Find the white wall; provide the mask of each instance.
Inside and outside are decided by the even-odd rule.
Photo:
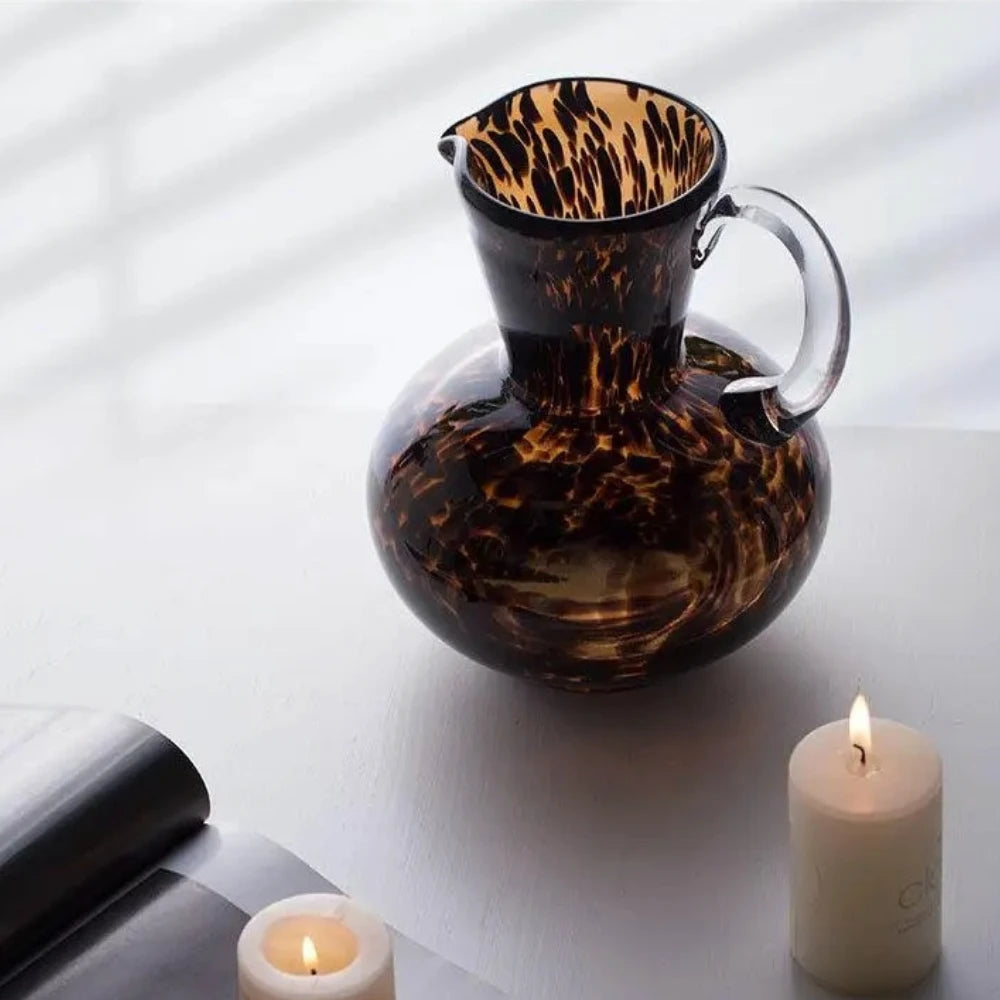
[[[275,399],[384,407],[419,361],[491,311],[449,175],[434,142],[445,125],[519,83],[571,71],[625,76],[667,87],[700,102],[723,127],[732,154],[728,181],[779,187],[803,202],[823,222],[841,255],[853,291],[854,341],[847,376],[823,418],[829,422],[1000,428],[999,354],[995,275],[1000,261],[1000,199],[995,183],[1000,147],[1000,7],[980,4],[530,4],[355,5],[30,5],[0,7],[0,416],[6,433],[37,433],[54,443],[59,403],[85,401],[108,409],[94,434],[166,431],[179,437],[205,432],[186,403],[244,407]],[[794,347],[801,308],[794,267],[766,234],[731,231],[697,283],[695,303],[788,359]],[[178,404],[176,426],[161,427],[163,407]]]

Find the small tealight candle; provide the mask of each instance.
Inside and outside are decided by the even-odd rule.
[[[241,933],[237,948],[239,1000],[395,1000],[391,939],[383,922],[343,895],[317,894],[287,898],[264,909],[252,918]]]
[[[791,926],[793,957],[813,978],[828,987],[844,993],[870,994],[905,989],[925,976],[938,959],[941,946],[942,771],[941,759],[931,742],[919,732],[894,721],[870,718],[867,701],[859,694],[848,718],[809,732],[793,751],[789,765],[789,802],[793,864]]]

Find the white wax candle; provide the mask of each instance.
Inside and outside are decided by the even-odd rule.
[[[383,922],[346,897],[332,894],[314,894],[287,898],[264,909],[252,918],[241,933],[237,948],[239,995],[242,1000],[395,1000],[391,939]]]
[[[844,993],[870,994],[904,989],[922,978],[937,961],[941,944],[942,764],[933,744],[919,732],[891,720],[868,718],[867,705],[859,695],[850,717],[813,730],[796,747],[789,762],[789,801],[793,863],[791,928],[793,956],[820,983]]]

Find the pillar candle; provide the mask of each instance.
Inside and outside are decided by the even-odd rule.
[[[895,721],[870,717],[866,700],[859,694],[848,718],[822,726],[803,738],[790,757],[788,781],[792,860],[791,946],[794,958],[811,976],[825,986],[844,993],[872,994],[904,989],[923,977],[937,961],[941,946],[942,762],[933,745],[924,735]]]

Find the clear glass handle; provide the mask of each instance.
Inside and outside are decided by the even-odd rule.
[[[804,286],[805,316],[803,335],[795,358],[790,368],[781,376],[744,378],[733,381],[724,390],[720,404],[731,425],[743,435],[767,444],[781,443],[812,417],[829,398],[843,372],[849,344],[850,312],[845,277],[835,253],[823,231],[804,209],[781,193],[762,187],[739,187],[722,193],[705,215],[695,232],[692,256],[694,267],[700,267],[713,251],[726,221],[739,218],[755,223],[775,235],[789,251],[799,269]]]

